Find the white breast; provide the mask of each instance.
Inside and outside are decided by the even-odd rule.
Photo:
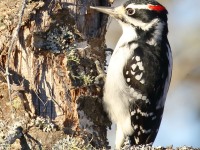
[[[127,46],[119,47],[115,51],[112,56],[108,67],[106,82],[105,81],[104,101],[105,107],[109,115],[113,122],[117,124],[121,124],[122,127],[124,131],[124,133],[131,133],[132,130],[130,117],[129,106],[129,101],[128,96],[130,95],[129,92],[130,89],[127,85],[123,75],[123,68],[125,65],[127,60],[133,52],[130,50],[134,50],[138,45],[137,44],[133,44],[132,43],[131,48]]]
[[[128,42],[129,42],[137,38],[137,35],[134,28],[130,25],[125,24],[122,22],[119,23],[121,24],[123,31],[123,33],[119,40],[112,56],[111,57],[107,71],[107,75],[105,84],[104,99],[104,105],[112,121],[117,124],[121,126],[122,129],[124,134],[130,134],[133,130],[131,124],[129,108],[129,100],[128,96],[130,95],[129,87],[127,85],[123,75],[123,67],[125,66],[126,62],[130,56],[134,53],[134,49],[139,46],[137,45],[139,44],[131,44],[130,48]]]

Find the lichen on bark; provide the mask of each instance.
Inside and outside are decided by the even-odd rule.
[[[104,54],[105,42],[105,37],[107,17],[99,14],[89,9],[89,5],[110,5],[106,0],[100,2],[88,0],[84,1],[66,0],[56,1],[58,0],[47,0],[43,1],[29,1],[26,5],[26,7],[19,33],[11,54],[9,68],[12,97],[12,104],[7,101],[8,95],[2,94],[1,98],[1,116],[0,120],[7,122],[7,126],[0,128],[4,131],[17,122],[21,130],[12,129],[21,135],[19,139],[25,141],[25,147],[31,149],[36,147],[50,149],[59,140],[66,138],[66,135],[80,138],[86,136],[91,140],[90,143],[97,148],[101,148],[108,145],[106,137],[106,128],[111,125],[102,107],[102,102],[103,80],[97,84],[94,80],[99,73],[96,66],[95,61],[99,61],[102,69],[104,69],[105,53]],[[17,24],[18,19],[17,14],[19,10],[21,0],[7,2],[6,0],[0,1],[0,11],[5,11],[0,16],[0,42],[0,65],[2,77],[2,86],[6,87],[4,77],[5,63],[8,58],[7,53],[9,45],[9,39]],[[2,139],[6,140],[14,134],[5,133]],[[45,118],[40,120],[38,126],[38,117]],[[14,110],[14,116],[11,112],[12,107]],[[17,140],[16,141],[10,145],[16,144]],[[89,125],[86,125],[88,121]]]

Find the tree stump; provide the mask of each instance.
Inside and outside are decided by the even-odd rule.
[[[103,110],[102,101],[102,95],[104,80],[99,78],[100,73],[99,68],[104,70],[105,60],[105,37],[107,20],[107,16],[101,14],[89,9],[90,5],[110,6],[109,0],[87,0],[83,1],[79,0],[47,0],[43,1],[33,0],[29,0],[27,3],[17,37],[12,49],[10,57],[8,55],[12,33],[14,32],[19,21],[18,13],[22,4],[21,0],[9,1],[5,0],[1,0],[0,5],[0,66],[1,80],[0,85],[1,89],[0,96],[0,129],[2,136],[0,134],[0,143],[14,148],[25,149],[49,149],[53,147],[59,149],[59,145],[69,148],[69,141],[78,140],[79,146],[89,144],[95,148],[102,148],[108,146],[106,135],[106,129],[111,124]],[[9,71],[9,76],[11,94],[9,97],[5,75],[7,66]],[[8,66],[5,63],[10,59]]]

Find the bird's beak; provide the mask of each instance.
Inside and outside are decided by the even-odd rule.
[[[111,7],[107,7],[99,6],[96,7],[90,6],[90,8],[98,11],[109,15],[112,17],[117,18],[115,19],[120,19],[122,15],[123,11],[122,12],[123,8],[122,10],[121,6],[115,8]]]

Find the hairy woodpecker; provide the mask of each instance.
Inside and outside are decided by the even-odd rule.
[[[91,7],[91,8],[114,17],[122,27],[123,33],[118,42],[110,60],[109,66],[108,66],[104,92],[104,106],[112,121],[117,124],[116,139],[115,143],[116,145],[116,149],[120,149],[126,136],[130,137],[130,145],[152,144],[154,141],[158,131],[162,117],[165,102],[171,78],[172,70],[172,57],[169,43],[167,37],[168,32],[167,19],[167,11],[165,7],[156,1],[152,0],[129,0],[121,6],[115,8],[105,7]]]

